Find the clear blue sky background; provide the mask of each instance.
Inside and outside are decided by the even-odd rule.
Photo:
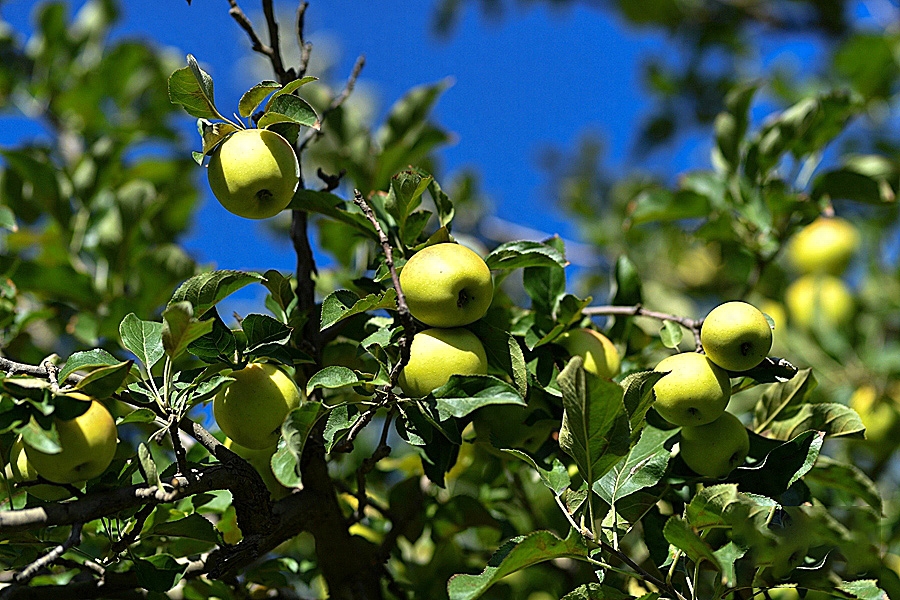
[[[630,164],[636,127],[652,106],[641,84],[641,64],[648,56],[674,53],[674,46],[658,31],[629,29],[613,15],[577,6],[557,12],[540,5],[511,12],[499,22],[489,22],[471,6],[451,36],[438,40],[432,33],[433,2],[409,0],[310,0],[306,29],[315,45],[314,56],[328,55],[335,83],[345,79],[358,55],[367,56],[359,90],[375,96],[379,119],[411,87],[451,77],[455,82],[440,100],[435,115],[438,122],[457,135],[457,142],[440,153],[446,174],[470,165],[480,169],[484,190],[493,201],[495,215],[545,232],[576,236],[576,229],[545,195],[550,183],[536,167],[538,152],[547,145],[570,150],[587,129],[601,133],[607,145],[606,166],[619,173],[638,165]],[[224,112],[233,111],[242,92],[263,77],[248,65],[249,41],[229,15],[226,0],[194,0],[192,7],[183,0],[126,0],[116,36],[143,37],[180,55],[194,54],[215,79],[217,104]],[[186,245],[201,262],[223,268],[293,270],[295,258],[287,241],[274,239],[263,226],[234,217],[222,209],[208,191],[202,171],[198,169],[206,199]],[[669,174],[708,166],[709,135],[698,135],[673,149],[653,154],[642,167]],[[769,61],[788,55],[803,63],[812,60],[814,48],[807,44],[781,40],[764,51]],[[2,15],[20,31],[26,31],[36,3],[14,1],[3,4]],[[283,43],[293,45],[292,21],[297,2],[284,0],[276,4],[288,19],[283,24]],[[265,32],[257,0],[240,2],[261,33]],[[13,127],[8,119],[0,143],[7,145],[30,130]],[[195,131],[192,119],[185,114],[185,131]],[[84,2],[72,2],[73,11]]]

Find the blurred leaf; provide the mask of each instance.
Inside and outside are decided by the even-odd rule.
[[[321,409],[321,404],[317,402],[307,402],[292,410],[286,418],[282,426],[283,443],[279,443],[279,447],[271,459],[272,470],[279,482],[286,487],[302,487],[300,463],[305,443],[314,425],[324,413]]]
[[[0,228],[13,232],[18,231],[18,226],[13,212],[8,206],[0,206]]]
[[[824,455],[820,455],[814,467],[806,476],[806,481],[816,483],[830,490],[840,490],[847,493],[853,498],[858,498],[873,508],[879,516],[883,516],[883,502],[876,484],[859,468],[851,464],[844,463]]]
[[[894,201],[895,197],[889,186],[885,187],[877,180],[867,175],[845,168],[828,171],[818,176],[813,184],[812,198],[816,200],[823,198],[834,200],[849,200],[876,205]]]
[[[193,307],[195,316],[201,317],[211,308],[224,298],[247,285],[264,280],[263,276],[256,273],[228,270],[222,270],[203,273],[193,276],[176,289],[169,304],[184,301],[190,302]]]
[[[355,293],[348,290],[337,290],[326,297],[322,304],[320,330],[324,330],[345,318],[368,311],[387,309],[396,309],[396,292],[392,287],[378,294],[370,294],[363,298],[359,298]]]
[[[629,216],[631,222],[636,225],[654,222],[662,222],[705,217],[710,213],[709,199],[699,194],[684,190],[673,192],[663,189],[652,189],[642,193],[636,198],[634,207]]]
[[[495,583],[507,575],[541,562],[564,558],[571,558],[584,561],[588,555],[588,550],[579,534],[571,529],[565,541],[549,531],[537,531],[527,535],[513,538],[500,547],[490,559],[484,571],[478,575],[457,574],[451,577],[447,585],[450,600],[473,600],[479,597]]]
[[[867,580],[845,581],[840,583],[837,587],[842,591],[848,593],[861,600],[882,600],[888,597],[886,593],[878,586],[878,582],[872,578]]]
[[[129,313],[120,324],[119,331],[123,346],[137,357],[143,364],[148,374],[152,368],[165,354],[162,337],[163,323],[140,320],[134,313]]]
[[[504,269],[512,269],[528,267],[567,267],[568,262],[560,251],[546,243],[524,240],[503,243],[493,250],[484,260],[491,270]]]
[[[572,358],[557,378],[562,394],[564,413],[559,439],[560,448],[574,459],[584,480],[591,486],[629,452],[631,435],[628,415],[623,402],[623,389],[616,383],[584,373],[582,358],[577,356]]]
[[[614,275],[615,286],[611,295],[613,305],[624,305],[628,306],[642,304],[642,300],[641,281],[635,264],[625,255],[621,255],[617,258]]]

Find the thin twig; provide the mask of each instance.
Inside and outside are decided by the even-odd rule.
[[[289,73],[285,70],[281,53],[277,19],[274,12],[273,4],[273,0],[263,0],[262,3],[269,34],[269,47],[271,50],[269,57],[274,70],[280,81],[283,85],[288,83],[293,77],[293,73]]]
[[[19,572],[15,577],[16,582],[21,583],[29,581],[43,569],[49,566],[61,557],[66,551],[80,543],[83,524],[82,522],[77,522],[73,524],[69,537],[61,544],[53,548],[50,552],[39,558]]]
[[[301,53],[300,62],[297,68],[297,77],[302,78],[305,74],[308,68],[310,58],[313,45],[305,40],[305,16],[309,3],[307,2],[301,2],[298,8],[297,14],[296,25],[297,40]]]
[[[670,321],[679,324],[692,332],[695,339],[695,344],[699,350],[701,346],[700,341],[700,331],[703,323],[703,319],[696,319],[655,311],[649,310],[638,304],[631,306],[621,306],[615,305],[587,307],[581,312],[588,316],[639,316],[646,317],[662,321]]]
[[[359,522],[363,518],[365,509],[368,504],[368,497],[366,491],[366,477],[374,468],[379,461],[389,455],[391,451],[391,447],[387,444],[387,440],[392,422],[396,411],[392,410],[385,419],[382,430],[380,439],[378,444],[370,457],[366,458],[356,472],[357,484],[357,507],[355,513],[355,520]]]
[[[251,42],[251,48],[252,50],[265,56],[270,60],[277,75],[282,84],[287,82],[282,80],[285,74],[284,68],[281,60],[280,53],[277,49],[265,44],[257,34],[250,20],[240,7],[236,0],[229,0],[230,8],[229,13],[238,24],[247,34]],[[277,24],[276,26],[276,39],[277,37]],[[271,0],[267,3],[271,6]],[[271,25],[270,27],[270,37],[271,35]]]
[[[148,504],[143,507],[134,515],[135,523],[131,530],[122,535],[119,540],[113,543],[111,547],[111,551],[116,554],[122,552],[137,540],[147,518],[152,514],[156,507],[154,504]]]

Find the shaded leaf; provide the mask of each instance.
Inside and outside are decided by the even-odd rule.
[[[279,443],[279,447],[271,459],[272,470],[279,482],[286,487],[302,487],[300,461],[305,443],[313,427],[324,412],[318,402],[307,402],[292,410],[286,418],[282,426],[282,433],[283,441]]]
[[[666,430],[646,427],[641,434],[640,439],[630,452],[609,471],[594,483],[592,490],[609,504],[614,505],[620,499],[642,489],[653,486],[661,480],[665,473],[671,453],[664,444],[677,433],[678,429]]]

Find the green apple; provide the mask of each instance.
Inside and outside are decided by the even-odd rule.
[[[655,371],[668,373],[654,385],[655,400],[653,407],[667,421],[673,424],[683,426],[698,426],[712,422],[724,412],[731,396],[731,384],[727,372],[710,361],[706,356],[692,352],[685,352],[665,358],[655,367]]]
[[[565,348],[571,356],[581,356],[584,362],[583,366],[585,370],[599,377],[610,379],[618,373],[620,366],[620,357],[614,344],[604,335],[590,328],[583,328],[568,331],[559,337],[556,342]]]
[[[282,424],[290,411],[300,405],[304,395],[290,376],[274,365],[267,363],[251,363],[229,375],[236,380],[216,394],[213,403],[214,417],[221,430],[235,442],[250,449],[261,450],[275,446],[279,440]]]
[[[446,383],[452,375],[487,375],[487,358],[483,345],[477,336],[465,328],[431,328],[415,334],[410,349],[410,359],[400,375],[398,383],[405,394],[411,397],[422,397]]]
[[[104,472],[111,462],[115,454],[117,442],[117,431],[114,419],[104,405],[97,400],[89,399],[89,406],[85,412],[71,420],[54,419],[61,449],[57,454],[50,454],[37,449],[25,443],[24,450],[28,461],[37,473],[49,481],[67,484],[81,482],[97,477]]]
[[[829,275],[804,275],[789,285],[785,292],[785,300],[791,320],[800,328],[809,330],[816,326],[835,329],[848,325],[854,317],[855,305],[853,296],[846,284],[839,278]]]
[[[880,398],[875,387],[868,385],[863,385],[854,391],[849,401],[849,406],[858,413],[862,422],[866,429],[865,436],[867,441],[876,444],[888,441],[889,445],[886,449],[891,450],[896,449],[892,434],[898,426],[898,413],[893,401],[887,398]]]
[[[291,489],[284,486],[277,480],[272,470],[271,463],[271,459],[277,449],[277,444],[268,448],[260,449],[253,449],[242,446],[228,437],[223,444],[239,456],[243,458],[255,468],[269,491],[272,499],[277,501],[285,497],[291,493]]]
[[[299,183],[300,169],[294,149],[287,140],[275,132],[265,129],[244,129],[233,133],[217,146],[211,155],[207,171],[210,188],[217,199],[227,210],[239,216],[251,219],[262,219],[275,216],[288,206]]]
[[[9,461],[5,468],[5,476],[11,481],[16,483],[33,481],[37,479],[39,474],[28,460],[24,450],[24,443],[21,437],[18,437],[11,447],[9,453]],[[27,485],[27,493],[46,501],[57,501],[67,498],[72,495],[65,487],[49,484]]]
[[[772,346],[773,338],[772,330],[764,314],[755,307],[745,302],[734,301],[724,303],[714,308],[704,319],[701,329],[701,344],[708,358],[717,365],[729,371],[746,371],[756,366],[766,357]]]
[[[706,477],[717,478],[726,476],[735,468],[743,463],[749,451],[749,436],[747,430],[737,417],[726,411],[713,421],[704,425],[683,427],[681,431],[680,454],[685,463],[696,473]]]
[[[834,217],[819,217],[795,235],[788,246],[787,253],[788,259],[800,273],[824,273],[839,275],[845,270],[850,260],[859,247],[860,237],[854,225],[845,219]]]
[[[484,316],[490,305],[493,297],[493,284],[490,270],[483,259],[471,249],[456,243],[439,243],[425,248],[413,255],[403,267],[399,277],[409,310],[413,317],[431,327],[445,328],[460,327],[474,322]]]

